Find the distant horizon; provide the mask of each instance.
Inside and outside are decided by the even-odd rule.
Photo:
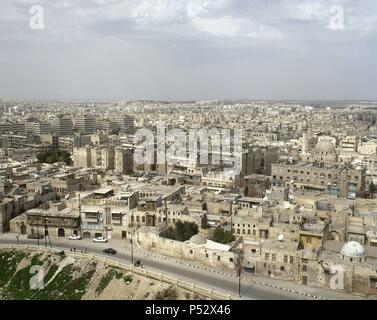
[[[232,101],[237,102],[273,102],[296,103],[300,102],[307,103],[344,103],[377,104],[377,98],[369,100],[370,99],[274,99],[242,98],[236,98],[202,99],[190,99],[178,100],[156,99],[118,99],[114,98],[106,99],[92,99],[88,98],[82,99],[65,99],[43,98],[4,98],[0,97],[0,102],[28,101],[45,102],[63,102],[68,103],[72,102],[79,103],[84,103],[113,102],[124,102],[128,103],[137,102],[149,102],[172,103],[187,103],[210,102],[228,102]]]

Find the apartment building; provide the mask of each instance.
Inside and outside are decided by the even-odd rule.
[[[294,191],[298,189],[307,190],[319,190],[328,192],[330,195],[352,199],[364,193],[365,189],[365,180],[366,172],[365,168],[359,167],[354,167],[349,165],[331,164],[319,164],[303,162],[295,162],[277,163],[272,165],[272,186],[292,186]]]

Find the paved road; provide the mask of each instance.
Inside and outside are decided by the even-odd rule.
[[[145,267],[152,271],[165,274],[170,276],[175,277],[203,286],[224,292],[238,297],[238,282],[237,278],[227,275],[200,269],[176,263],[170,259],[159,259],[147,253],[134,252],[134,260],[141,259]],[[86,248],[88,253],[92,253],[97,255],[104,256],[102,250],[108,247],[112,247],[116,248],[118,252],[115,257],[110,258],[125,263],[131,263],[131,255],[129,251],[123,248],[118,248],[109,243],[96,243],[86,240],[72,241],[64,239],[51,239],[53,246],[67,250],[75,248],[80,251]],[[295,293],[287,292],[280,289],[271,288],[263,285],[253,284],[248,281],[242,281],[242,298],[254,300],[275,300],[298,299],[307,299],[308,297],[302,296]],[[0,235],[0,244],[16,244],[16,237],[13,235]],[[32,240],[21,236],[19,240],[19,244],[30,244],[37,245],[37,240]],[[40,246],[44,247],[44,240],[40,240]]]
[[[234,273],[217,270],[199,265],[189,261],[171,258],[138,249],[134,251],[134,261],[141,259],[145,267],[154,272],[163,274],[202,286],[226,293],[234,296],[238,296],[238,280]],[[274,279],[261,278],[250,274],[244,273],[242,283],[242,299],[258,300],[315,299],[344,299],[348,300],[361,299],[365,299],[365,297],[354,295],[322,288],[305,286],[290,282]],[[89,239],[85,239],[78,241],[69,240],[65,238],[57,238],[53,237],[51,240],[53,246],[66,250],[76,247],[79,251],[87,248],[87,252],[113,259],[125,263],[131,263],[130,247],[125,248],[125,241],[118,239],[112,239],[107,243],[103,244],[99,243],[94,243]],[[16,234],[0,234],[0,244],[16,244]],[[102,252],[103,248],[114,247],[118,252],[115,257],[110,257]],[[31,240],[22,235],[19,240],[19,244],[30,244],[37,245],[37,240]],[[44,246],[44,240],[40,240],[40,246]],[[367,299],[377,299],[377,297],[372,296]]]

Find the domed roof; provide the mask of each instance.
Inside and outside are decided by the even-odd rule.
[[[331,141],[327,140],[321,140],[316,144],[315,149],[316,151],[320,152],[335,153],[335,147],[333,143]]]
[[[349,241],[342,247],[341,252],[344,256],[353,257],[364,257],[365,255],[365,251],[363,246],[357,242],[355,241]]]
[[[202,245],[206,244],[207,240],[203,237],[197,234],[197,235],[192,236],[189,241],[191,243],[189,244]]]
[[[377,239],[377,232],[375,231],[367,231],[366,234],[367,238],[370,239]]]

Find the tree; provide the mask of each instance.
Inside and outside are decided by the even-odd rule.
[[[213,239],[214,241],[219,243],[226,244],[231,242],[235,240],[235,236],[229,231],[227,231],[220,227],[217,227],[214,232]]]
[[[188,240],[194,235],[198,233],[199,229],[197,224],[193,222],[189,222],[185,221],[186,222],[177,221],[174,227],[170,226],[161,233],[160,236],[166,238],[174,240],[183,242]]]
[[[370,197],[373,199],[374,195],[376,191],[376,187],[372,181],[369,186]]]
[[[201,228],[203,229],[207,229],[209,227],[208,222],[207,214],[205,213],[204,213],[201,220]]]
[[[47,152],[43,152],[38,154],[37,157],[38,161],[42,163],[47,163],[52,164],[58,162],[64,162],[68,165],[72,164],[71,154],[69,152],[65,151],[49,151]]]

